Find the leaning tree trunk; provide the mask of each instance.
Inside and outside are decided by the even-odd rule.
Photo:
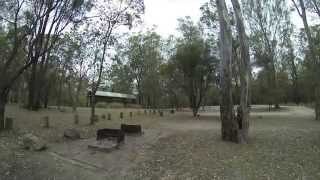
[[[249,122],[249,113],[248,106],[249,90],[250,68],[250,61],[249,48],[248,41],[243,21],[243,17],[241,12],[241,8],[238,0],[232,0],[233,10],[234,8],[236,19],[237,25],[237,29],[239,36],[241,53],[240,64],[239,71],[240,69],[240,79],[241,87],[240,106],[238,110],[237,118],[239,126],[239,141],[240,143],[247,142],[248,140]]]
[[[226,5],[224,0],[217,0],[217,5],[219,17],[220,29],[220,55],[222,60],[221,67],[221,100],[220,109],[222,130],[222,139],[227,141],[238,142],[238,125],[234,117],[233,101],[232,96],[232,35],[230,26],[229,17],[227,10]]]
[[[309,26],[306,11],[307,13],[305,3],[303,0],[299,0],[299,2],[301,10],[299,9],[298,4],[295,0],[292,0],[293,3],[297,11],[303,22],[305,31],[307,38],[308,42],[308,46],[309,48],[313,66],[311,70],[314,74],[315,79],[318,80],[317,77],[318,73],[316,72],[318,71],[317,66],[320,62],[319,63],[319,58],[316,51],[314,41],[312,37],[311,31]],[[317,85],[320,83],[317,83],[314,90],[315,94],[315,114],[316,120],[320,120],[320,85]]]

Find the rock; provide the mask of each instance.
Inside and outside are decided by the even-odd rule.
[[[68,129],[64,131],[64,137],[70,139],[74,140],[79,139],[80,139],[80,134],[78,130],[74,129]]]
[[[79,116],[80,115],[76,114],[74,116],[74,124],[77,124],[75,125],[79,124]]]
[[[46,142],[42,139],[30,133],[26,134],[22,137],[22,142],[23,148],[28,149],[34,151],[38,151],[45,150],[47,147]]]

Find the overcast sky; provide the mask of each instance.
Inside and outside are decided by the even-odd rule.
[[[189,16],[195,21],[199,20],[201,14],[200,10],[200,6],[209,0],[144,0],[146,9],[145,10],[144,28],[148,27],[150,28],[154,25],[158,26],[157,27],[156,31],[161,35],[166,37],[171,34],[175,34],[177,26],[177,19],[182,17]]]
[[[158,26],[156,30],[160,35],[166,37],[171,34],[176,34],[177,23],[177,19],[182,17],[189,16],[196,22],[201,17],[200,6],[209,1],[210,0],[144,0],[146,9],[145,10],[144,21],[144,25],[139,28],[142,29],[150,28],[154,25]],[[303,27],[302,21],[298,16],[296,12],[292,12],[292,22],[299,28]],[[292,5],[290,0],[287,1],[290,6]]]

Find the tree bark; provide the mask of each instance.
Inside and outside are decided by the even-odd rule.
[[[95,98],[95,93],[97,93],[92,91],[92,93],[90,99],[91,114],[90,119],[90,125],[93,125],[95,122],[95,107],[96,103]]]
[[[5,126],[5,106],[8,101],[9,88],[4,87],[3,89],[3,86],[0,90],[0,131],[3,130],[4,130]]]
[[[245,31],[245,27],[243,22],[243,18],[240,5],[238,0],[232,0],[233,10],[234,8],[235,13],[237,26],[237,30],[239,35],[241,54],[239,71],[240,71],[241,94],[240,97],[240,107],[238,111],[239,134],[239,141],[240,143],[247,142],[248,140],[249,124],[249,118],[248,101],[249,93],[250,65],[250,59],[249,50],[248,39]]]
[[[238,142],[238,125],[234,118],[234,114],[232,92],[232,35],[230,26],[229,17],[227,10],[226,5],[224,0],[216,0],[219,17],[220,29],[220,55],[222,60],[221,65],[221,102],[220,107],[221,123],[222,127],[221,129],[222,135],[222,139],[226,141]]]
[[[320,120],[320,86],[318,85],[315,89],[315,97],[316,95],[315,100],[315,118],[316,120]]]
[[[79,106],[80,100],[80,93],[82,89],[82,85],[83,77],[80,77],[78,81],[77,91],[75,97],[75,105],[74,110],[77,111],[77,107]]]
[[[43,55],[41,58],[39,70],[37,78],[36,87],[35,101],[35,105],[38,109],[39,108],[43,105],[40,104],[43,104],[44,94],[46,93],[44,93],[47,82],[48,84],[48,79],[46,78],[47,68],[46,69],[48,58],[49,58],[50,50],[49,52],[48,50],[47,55]]]
[[[5,106],[6,102],[5,101],[1,96],[0,101],[0,131],[4,130],[5,113]]]
[[[62,88],[63,84],[62,80],[63,82],[63,77],[58,78],[59,80],[58,88],[57,101],[57,106],[59,110],[61,109],[62,101]]]
[[[37,63],[34,62],[34,60],[31,60],[35,63],[32,63],[31,71],[31,75],[29,81],[29,88],[28,105],[29,109],[33,110],[37,110],[35,103],[36,99],[35,101],[36,91],[35,93],[36,89],[36,75],[37,67]]]
[[[300,103],[300,96],[298,82],[298,75],[297,68],[294,61],[295,58],[293,53],[293,49],[291,46],[290,53],[289,62],[291,67],[290,68],[291,70],[290,71],[292,79],[292,84],[293,88],[292,91],[293,96],[293,100],[296,104],[297,105],[301,104]]]

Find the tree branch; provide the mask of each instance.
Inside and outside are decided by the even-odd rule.
[[[292,0],[293,3],[300,17],[302,17],[302,14],[296,2],[294,1],[296,0]]]

